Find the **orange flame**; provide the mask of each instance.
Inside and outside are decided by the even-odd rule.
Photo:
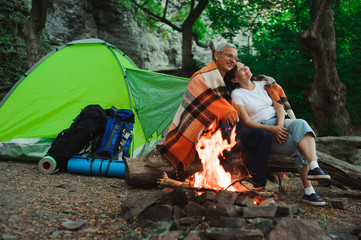
[[[221,155],[224,150],[230,151],[236,143],[235,137],[236,139],[235,126],[231,133],[230,139],[230,143],[228,143],[227,139],[223,139],[221,130],[219,129],[215,132],[216,124],[212,123],[205,133],[201,136],[196,146],[197,151],[202,164],[203,170],[194,174],[192,184],[194,187],[201,188],[205,188],[209,189],[220,190],[225,189],[231,191],[243,191],[246,189],[239,184],[232,185],[232,177],[231,173],[225,171],[221,165],[218,156]]]

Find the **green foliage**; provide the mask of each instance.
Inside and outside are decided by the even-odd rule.
[[[1,5],[2,14],[0,14],[0,101],[11,88],[16,81],[18,81],[21,76],[26,70],[26,62],[25,43],[20,34],[20,30],[27,22],[26,15],[30,10],[31,2],[30,6],[24,5],[23,2],[11,1],[2,1],[2,7]]]
[[[191,11],[191,1],[187,0],[179,1],[169,1],[168,4],[167,9],[165,9],[165,2],[161,0],[113,0],[114,2],[119,4],[122,8],[127,9],[133,12],[133,15],[136,22],[141,25],[148,28],[151,32],[158,31],[160,26],[167,25],[174,31],[174,30],[178,31],[182,29],[182,25],[189,15]],[[209,31],[207,27],[202,18],[198,18],[193,27],[193,32],[197,35],[199,40],[204,42],[208,40],[207,36]],[[168,36],[170,31],[167,31],[162,29],[162,36],[166,39]],[[143,10],[134,3],[135,1],[146,10]],[[164,30],[166,33],[164,34]]]
[[[321,221],[320,219],[319,223],[321,227],[322,228],[327,229],[328,227],[328,222],[327,217],[324,213],[320,213],[321,217]]]
[[[1,28],[0,29],[0,46],[2,45],[7,46],[9,45],[12,39],[12,36],[9,34],[7,34],[5,29]]]
[[[0,58],[0,95],[0,101],[4,94],[12,87],[13,83],[19,79],[21,75],[19,73],[21,69],[16,59],[12,59],[7,57],[8,55],[13,53],[16,51],[13,46],[16,39],[13,35],[8,33],[6,29],[0,28],[0,55],[5,56]]]
[[[158,235],[162,234],[167,230],[164,228],[158,228],[156,231],[156,232]]]
[[[206,42],[210,40],[212,36],[211,35],[209,32],[208,26],[206,25],[202,19],[203,18],[198,18],[195,23],[193,27],[193,32],[197,35],[199,40],[202,42]]]
[[[312,63],[307,53],[300,51],[300,44],[295,37],[307,29],[311,21],[310,16],[311,0],[270,1],[262,0],[249,1],[246,5],[242,1],[224,0],[223,4],[219,1],[211,1],[207,9],[207,13],[211,21],[214,33],[220,34],[231,42],[236,41],[237,34],[253,38],[250,45],[235,42],[238,47],[240,60],[251,68],[253,75],[265,74],[274,77],[283,87],[297,117],[312,121],[312,116],[309,108],[304,100],[303,94],[312,80],[313,72]],[[336,2],[334,9],[335,15],[334,21],[337,39],[337,67],[340,78],[347,86],[347,98],[346,107],[350,115],[351,125],[361,127],[361,94],[361,73],[358,69],[361,69],[361,16],[358,11],[361,7],[361,2],[357,0],[341,0]],[[322,125],[318,131],[322,131]]]
[[[337,58],[336,63],[339,76],[342,82],[346,83],[347,91],[347,98],[346,107],[350,115],[350,121],[353,126],[361,127],[361,117],[360,113],[361,109],[361,71],[360,73],[361,65],[361,16],[359,13],[361,6],[361,2],[357,0],[341,0],[336,3],[334,10],[335,16],[334,21],[337,40],[337,45],[336,49],[337,53]]]
[[[259,23],[265,18],[267,14],[266,10],[272,8],[277,1],[257,0],[245,2],[243,1],[226,0],[220,1],[214,0],[209,3],[207,10],[207,17],[211,20],[212,24],[212,28],[215,33],[219,33],[224,37],[231,40],[240,32],[244,35],[248,36],[252,33],[257,32]]]
[[[186,67],[187,69],[192,71],[193,72],[194,72],[204,67],[205,66],[207,65],[202,62],[197,60],[194,60],[189,62],[186,65]]]
[[[224,36],[233,41],[236,34],[241,32],[246,34],[245,30],[241,31],[240,28],[248,28],[249,24],[251,29],[248,33],[252,38],[252,46],[241,46],[237,43],[239,51],[239,59],[250,67],[254,76],[261,74],[272,76],[284,89],[297,117],[302,118],[310,122],[312,121],[312,116],[308,107],[303,97],[303,92],[310,83],[312,78],[313,70],[308,55],[300,50],[300,45],[296,38],[297,35],[307,28],[310,22],[309,10],[311,5],[310,1],[298,1],[272,1],[272,4],[265,1],[254,1],[252,6],[244,6],[240,3],[232,3],[238,7],[233,6],[223,7],[219,6],[215,9],[208,10],[211,14],[222,14],[225,18],[227,13],[233,18],[238,20],[225,21],[231,26],[227,25],[227,29],[231,29],[232,33],[226,31],[226,29],[218,28],[220,32],[225,31]],[[215,20],[216,25],[221,24],[221,20]]]

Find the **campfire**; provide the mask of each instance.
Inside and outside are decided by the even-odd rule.
[[[210,125],[210,126],[200,138],[196,146],[197,151],[203,167],[201,172],[197,172],[191,177],[190,181],[191,185],[197,188],[202,188],[218,190],[225,190],[237,192],[245,191],[245,187],[238,183],[240,179],[237,181],[232,181],[232,177],[231,173],[227,172],[223,168],[220,163],[219,156],[222,156],[223,151],[229,151],[236,145],[236,141],[235,126],[232,130],[229,143],[227,139],[223,139],[221,129],[216,130],[216,124],[214,123]]]
[[[216,129],[216,124],[212,123],[208,129],[206,129],[197,142],[196,147],[202,166],[202,170],[198,171],[184,181],[184,182],[175,180],[168,177],[165,173],[158,183],[162,186],[177,188],[183,188],[192,189],[196,191],[200,194],[206,191],[213,191],[215,192],[224,190],[238,193],[240,195],[246,195],[253,198],[253,203],[256,205],[268,198],[275,198],[275,194],[271,193],[262,192],[263,189],[256,189],[250,186],[250,184],[246,185],[243,180],[247,179],[249,175],[243,176],[239,171],[235,173],[226,172],[220,162],[219,156],[223,156],[223,151],[229,151],[236,145],[236,139],[235,126],[232,130],[230,137],[230,141],[223,139],[221,129]]]
[[[148,183],[154,175],[158,176],[157,189],[145,194],[140,193],[124,200],[122,207],[122,213],[125,219],[129,220],[136,219],[140,221],[145,219],[155,221],[172,221],[172,227],[178,224],[187,228],[196,228],[204,238],[199,239],[213,239],[212,230],[213,228],[218,239],[237,239],[241,236],[248,239],[264,239],[263,233],[248,229],[247,219],[257,219],[286,217],[291,218],[298,210],[297,206],[280,204],[274,201],[276,196],[273,192],[267,192],[262,188],[249,188],[243,185],[243,181],[248,179],[248,172],[242,170],[236,171],[242,164],[241,162],[235,163],[230,172],[225,171],[219,159],[225,151],[230,151],[236,144],[235,128],[231,131],[230,139],[223,139],[221,130],[215,130],[214,123],[210,128],[205,130],[196,145],[200,161],[196,161],[184,171],[193,168],[186,176],[191,176],[182,181],[177,180],[173,165],[161,157],[156,150],[145,156],[143,160],[130,165],[132,172],[140,173],[126,179],[131,183]]]

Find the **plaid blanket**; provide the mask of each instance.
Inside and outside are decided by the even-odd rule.
[[[184,170],[193,162],[196,156],[195,143],[204,129],[208,127],[213,122],[220,124],[232,125],[238,121],[238,109],[232,100],[214,61],[207,66],[196,72],[191,78],[188,84],[181,104],[178,109],[171,125],[168,133],[163,143],[157,146],[159,152],[173,164],[177,169],[182,162]]]
[[[276,82],[274,78],[267,76],[263,75],[259,75],[259,76],[253,78],[254,81],[266,81],[265,88],[265,89],[268,93],[270,97],[279,103],[283,105],[287,115],[292,119],[296,119],[295,115],[287,98],[282,87],[278,84]]]

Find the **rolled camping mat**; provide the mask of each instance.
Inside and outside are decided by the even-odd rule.
[[[111,160],[99,159],[87,158],[79,156],[73,156],[68,162],[67,169],[68,167],[68,172],[81,174],[88,175],[92,175],[110,177],[114,177],[121,178],[125,177],[125,165],[123,160]]]
[[[50,156],[44,156],[38,163],[38,168],[40,172],[47,174],[51,174],[56,172],[60,169],[57,169],[57,164],[54,158]]]

